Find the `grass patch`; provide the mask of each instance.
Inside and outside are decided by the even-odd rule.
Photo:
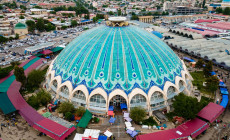
[[[207,81],[206,80],[206,77],[205,79],[203,71],[198,71],[194,72],[190,72],[190,73],[194,80],[192,81],[193,85],[193,86],[197,86],[198,90],[201,90],[199,91],[205,94],[212,95],[212,94],[204,85],[203,87],[203,82]]]

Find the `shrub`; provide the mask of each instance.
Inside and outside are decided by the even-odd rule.
[[[68,112],[75,113],[76,109],[75,111],[74,105],[70,102],[66,102],[68,101],[61,103],[58,109],[59,114],[60,113],[63,113],[64,114]]]
[[[65,114],[65,118],[68,120],[70,120],[72,117],[72,113],[70,112],[66,112]]]
[[[83,115],[85,112],[86,111],[84,107],[81,106],[77,108],[76,111],[76,115],[79,116],[83,116]]]
[[[146,112],[144,108],[140,107],[135,107],[133,108],[132,108],[130,112],[130,116],[134,122],[138,124],[143,121],[146,116]]]
[[[154,120],[152,116],[151,116],[147,119],[143,120],[143,124],[146,125],[150,126],[157,125],[158,125],[156,121]]]

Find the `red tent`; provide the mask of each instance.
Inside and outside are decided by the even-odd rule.
[[[188,136],[192,136],[190,137],[194,138],[200,134],[209,127],[208,123],[197,118],[194,119],[189,121],[188,121],[178,126],[176,129],[181,132]]]
[[[53,53],[53,52],[49,50],[45,50],[39,53],[46,55]]]
[[[64,139],[75,130],[75,127],[69,128],[63,126],[49,119],[46,118],[36,123],[35,124],[33,127],[41,132],[42,132],[48,135],[54,139],[58,140],[62,140]]]
[[[204,119],[210,122],[211,123],[216,119],[218,118],[220,114],[224,111],[224,108],[221,106],[217,104],[210,102],[207,106],[202,109],[198,114],[199,117]]]

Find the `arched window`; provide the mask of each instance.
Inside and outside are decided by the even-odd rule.
[[[93,95],[90,99],[89,107],[91,111],[94,110],[102,111],[106,111],[106,102],[105,98],[101,95],[100,94],[97,94]]]
[[[67,86],[62,86],[61,91],[63,93],[67,95],[69,95],[69,90]]]
[[[144,96],[140,94],[135,94],[137,95],[133,96],[132,100],[131,98],[130,106],[133,107],[141,106],[145,108],[146,108],[146,102],[147,102],[145,97]]]
[[[74,91],[73,98],[76,98],[82,100],[86,100],[85,94],[80,90],[79,90],[75,92]]]
[[[54,80],[53,83],[53,85],[56,89],[57,87],[57,80]]]
[[[59,93],[60,99],[65,98],[65,99],[69,99],[69,90],[67,86],[65,84],[63,87],[62,85],[60,92]]]
[[[72,101],[74,105],[78,107],[79,106],[84,106],[85,108],[86,104],[86,99],[85,94],[80,90],[78,90],[74,92],[73,97],[71,100]]]
[[[180,80],[179,83],[179,88],[180,92],[183,92],[184,90],[184,85],[182,80]]]
[[[176,91],[175,87],[171,86],[168,88],[167,95],[168,99],[172,98],[176,95]]]
[[[93,95],[90,99],[90,102],[99,103],[99,104],[102,103],[106,103],[106,102],[103,96],[99,94],[95,94],[97,95]]]
[[[153,93],[151,97],[150,102],[151,109],[152,111],[166,107],[164,104],[165,100],[164,101],[163,94],[161,92],[157,91]]]

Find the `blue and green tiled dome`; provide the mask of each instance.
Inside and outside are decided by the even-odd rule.
[[[162,41],[154,35],[138,27],[132,25],[125,27],[112,27],[101,25],[101,26],[91,29],[82,34],[71,42],[59,55],[55,60],[52,68],[55,72],[55,76],[61,76],[62,82],[69,81],[72,83],[73,89],[79,85],[85,85],[89,92],[99,87],[104,89],[108,94],[116,89],[122,89],[127,95],[135,88],[139,88],[146,92],[153,86],[157,86],[163,89],[166,81],[169,81],[175,84],[175,77],[180,76],[183,69],[183,65],[181,61],[171,49]]]

